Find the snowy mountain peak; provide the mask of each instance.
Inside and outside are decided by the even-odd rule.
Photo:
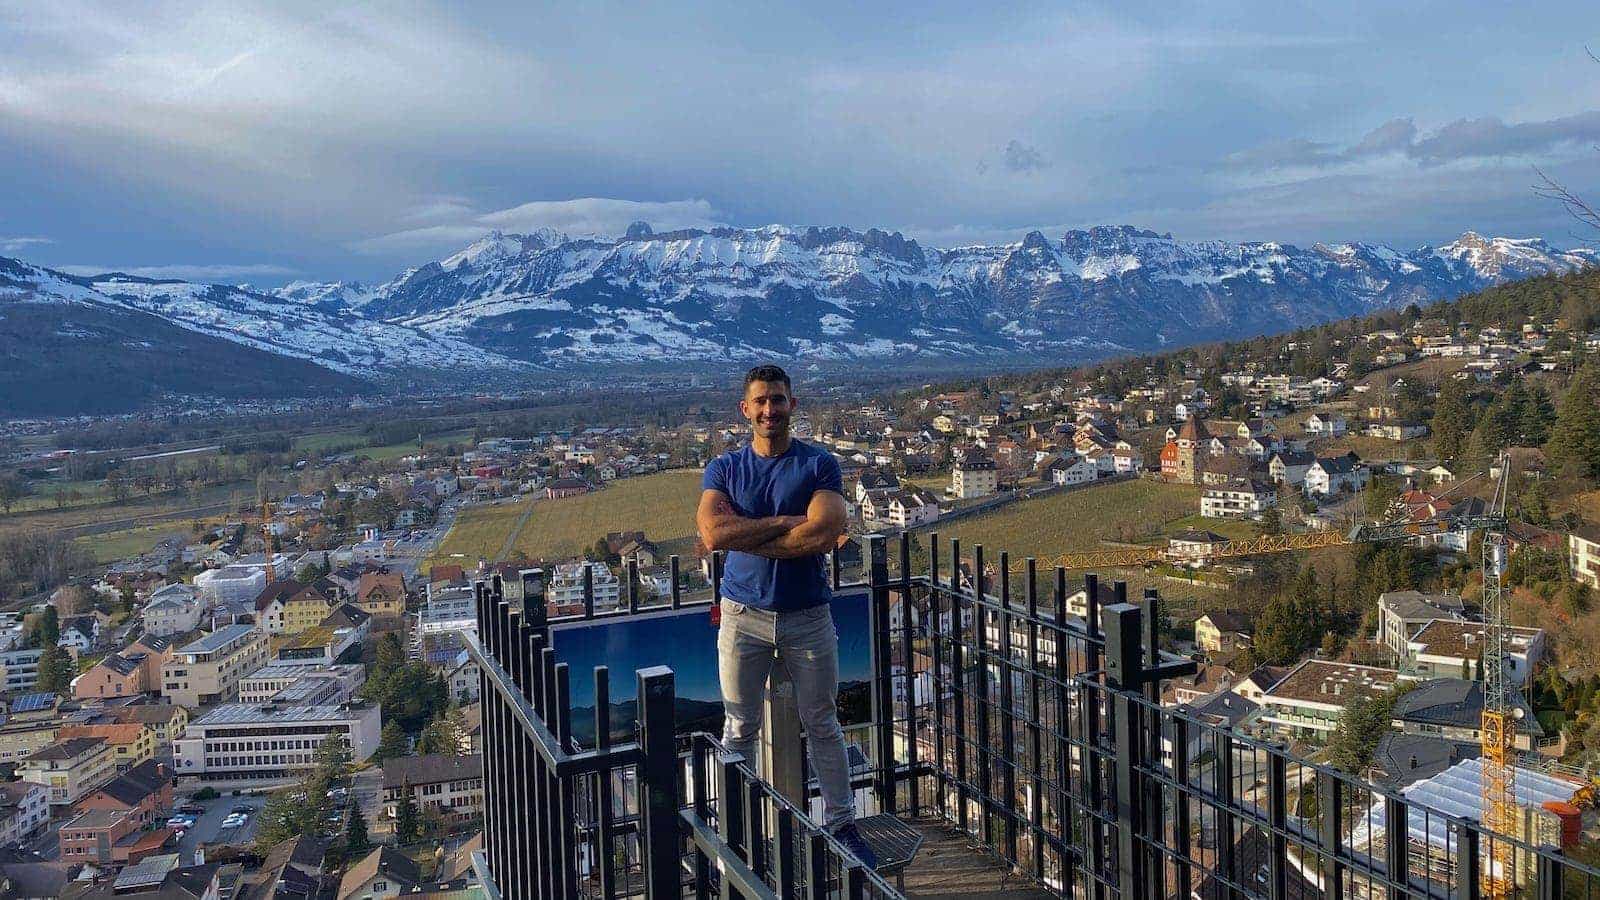
[[[496,229],[456,253],[440,261],[439,266],[446,271],[454,271],[463,267],[482,269],[490,267],[505,260],[513,259],[559,245],[567,240],[566,236],[552,229],[542,228],[532,233],[526,234],[506,233]]]

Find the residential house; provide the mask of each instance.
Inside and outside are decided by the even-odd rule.
[[[189,715],[186,707],[166,702],[141,702],[104,707],[95,718],[127,723],[136,723],[146,726],[154,732],[158,747],[167,747],[174,738],[182,736],[189,720]]]
[[[1207,530],[1185,529],[1169,537],[1168,551],[1174,556],[1182,560],[1183,564],[1193,567],[1206,564],[1214,547],[1227,542],[1226,537]]]
[[[328,841],[312,836],[299,834],[278,843],[269,850],[259,869],[244,876],[238,900],[310,900],[319,896],[324,874],[323,862],[329,848]]]
[[[1600,588],[1600,527],[1585,526],[1574,531],[1567,536],[1568,563],[1571,577],[1594,588]]]
[[[206,604],[192,585],[179,582],[163,586],[149,595],[140,613],[144,633],[153,636],[167,636],[186,633],[198,628]]]
[[[480,755],[427,754],[419,756],[396,757],[385,761],[383,795],[385,816],[391,823],[397,819],[399,807],[405,794],[409,789],[419,813],[435,810],[453,824],[468,822],[478,817],[483,809],[483,762]]]
[[[101,623],[97,617],[90,615],[69,617],[59,625],[60,636],[59,645],[70,649],[79,654],[85,654],[98,645],[101,632]]]
[[[338,900],[378,900],[411,892],[423,881],[417,862],[390,846],[384,844],[349,866],[341,879],[336,896]]]
[[[145,898],[152,900],[218,900],[225,897],[222,885],[236,881],[241,871],[241,865],[212,863],[182,867],[177,853],[147,855],[137,866],[137,883],[144,885],[139,889],[131,889],[125,883],[117,887],[122,878],[70,882],[61,892],[61,900],[123,900]]]
[[[1392,790],[1399,790],[1417,781],[1437,775],[1459,762],[1480,757],[1479,744],[1448,740],[1428,733],[1411,733],[1389,730],[1380,737],[1374,752],[1373,760],[1366,773],[1373,782]]]
[[[874,467],[868,467],[862,471],[856,483],[854,498],[857,503],[863,503],[867,497],[875,497],[884,498],[902,489],[900,479],[892,472]]]
[[[1076,485],[1092,482],[1100,476],[1097,466],[1084,456],[1073,454],[1057,457],[1046,467],[1046,474],[1051,483],[1058,485]]]
[[[1261,515],[1268,509],[1277,506],[1277,492],[1272,486],[1251,478],[1245,478],[1231,483],[1207,486],[1202,494],[1200,510],[1202,517],[1215,518],[1253,518]]]
[[[81,700],[135,696],[152,689],[147,670],[140,659],[131,659],[118,653],[114,653],[105,657],[73,681],[73,698]]]
[[[256,622],[268,635],[295,634],[314,627],[324,619],[337,601],[338,590],[336,582],[323,578],[311,584],[305,584],[291,578],[268,584],[255,600]]]
[[[897,492],[890,497],[887,512],[887,521],[890,526],[900,529],[910,529],[936,521],[940,515],[940,509],[937,501],[931,494],[916,488]]]
[[[1268,465],[1269,476],[1276,483],[1294,486],[1302,484],[1309,469],[1316,460],[1315,455],[1309,451],[1284,450],[1274,454]]]
[[[1378,599],[1378,629],[1373,641],[1388,648],[1396,659],[1406,659],[1409,649],[1409,640],[1423,627],[1436,619],[1465,620],[1465,606],[1461,596],[1453,594],[1426,594],[1413,590],[1383,592]]]
[[[48,788],[42,784],[26,781],[0,782],[0,847],[10,846],[21,842],[35,833],[49,821]]]
[[[1322,437],[1342,437],[1348,432],[1348,421],[1339,413],[1317,412],[1308,417],[1305,424],[1305,430],[1307,434]]]
[[[1370,470],[1353,453],[1334,457],[1318,457],[1307,470],[1304,481],[1306,494],[1317,496],[1331,496],[1338,493],[1359,491],[1367,485],[1370,479]]]
[[[1367,436],[1389,440],[1398,442],[1426,436],[1429,430],[1428,426],[1423,424],[1390,420],[1382,420],[1368,423],[1364,431]]]
[[[370,616],[396,618],[405,614],[406,594],[403,576],[398,572],[381,569],[362,573],[358,578],[355,590],[350,593],[356,605]]]
[[[152,856],[159,854],[171,838],[171,831],[164,826],[148,831],[133,812],[114,809],[90,809],[79,813],[61,824],[58,833],[59,855],[64,862],[107,868],[135,865]]]
[[[546,499],[557,499],[579,495],[592,491],[592,486],[584,479],[570,476],[553,479],[545,485],[544,491]]]
[[[1210,654],[1226,654],[1251,644],[1254,631],[1254,623],[1249,616],[1237,610],[1220,610],[1207,613],[1195,620],[1194,628],[1196,645]]]
[[[1405,733],[1428,735],[1463,743],[1480,744],[1482,735],[1483,699],[1483,682],[1456,678],[1439,678],[1421,681],[1398,698],[1391,713],[1394,727]],[[1518,750],[1531,751],[1545,732],[1521,692],[1513,692],[1510,698],[1515,726],[1512,744]]]
[[[174,780],[172,771],[166,763],[153,760],[147,760],[117,776],[102,786],[83,795],[73,807],[78,811],[105,809],[131,812],[139,826],[157,825],[173,805]]]
[[[1471,680],[1483,678],[1482,664],[1488,625],[1441,617],[1430,621],[1417,630],[1408,642],[1405,659],[1408,671],[1424,678],[1459,678]],[[1531,684],[1533,672],[1543,657],[1546,645],[1543,629],[1515,626],[1505,626],[1508,683],[1527,689]]]
[[[154,758],[157,743],[154,731],[142,724],[130,723],[108,723],[104,724],[71,724],[62,726],[57,733],[57,740],[62,741],[77,738],[102,738],[111,747],[113,754],[113,764],[118,773],[124,772]]]

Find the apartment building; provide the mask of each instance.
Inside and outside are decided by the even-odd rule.
[[[1420,627],[1408,642],[1405,660],[1408,672],[1420,678],[1454,678],[1482,680],[1482,661],[1487,631],[1487,625],[1453,619],[1435,619]],[[1544,630],[1530,627],[1505,626],[1509,683],[1526,689],[1531,683],[1534,668],[1543,657],[1546,644]]]
[[[17,767],[21,780],[43,785],[49,790],[48,802],[52,808],[70,805],[90,791],[100,787],[116,775],[114,750],[107,740],[96,737],[79,737],[55,742],[24,758]]]
[[[140,613],[146,635],[167,636],[187,633],[198,628],[206,602],[194,587],[180,582],[164,586],[152,592]]]
[[[353,762],[368,760],[377,749],[381,727],[379,705],[360,702],[333,704],[297,705],[286,703],[253,704],[230,703],[219,707],[190,723],[184,737],[174,742],[174,755],[177,774],[182,779],[213,783],[250,781],[279,783],[299,778],[313,766],[316,751],[326,737],[337,736],[348,742]]]
[[[973,451],[954,466],[952,473],[951,495],[958,499],[971,499],[990,495],[998,491],[998,474],[997,467],[993,459]]]
[[[43,653],[43,648],[36,649],[14,649],[0,652],[0,684],[5,692],[28,691],[36,687],[38,675],[38,662]]]
[[[30,837],[49,820],[48,788],[44,785],[26,781],[0,782],[0,846],[9,846]]]
[[[547,588],[547,603],[551,606],[564,606],[575,605],[581,607],[584,603],[584,573],[586,569],[591,573],[591,578],[595,609],[600,610],[617,609],[620,605],[620,580],[605,563],[597,561],[557,565]]]
[[[1200,509],[1202,517],[1215,518],[1251,518],[1261,515],[1268,509],[1277,506],[1277,492],[1272,486],[1253,479],[1246,479],[1219,485],[1206,487],[1202,496]]]
[[[1376,696],[1391,689],[1400,677],[1396,670],[1315,659],[1302,661],[1262,696],[1263,715],[1261,721],[1290,737],[1322,741],[1333,731],[1345,706],[1352,698]]]
[[[130,723],[63,725],[57,733],[57,741],[79,738],[100,738],[105,740],[112,750],[115,769],[120,774],[154,758],[157,745],[155,731],[142,724]]]
[[[384,761],[384,814],[390,822],[395,821],[406,790],[410,789],[418,811],[436,810],[453,823],[472,821],[481,813],[483,804],[483,765],[481,755],[428,754],[414,757],[399,757]]]
[[[267,661],[268,639],[266,634],[250,625],[237,624],[223,627],[179,649],[162,669],[162,694],[173,703],[194,708],[228,701],[237,696],[238,683],[245,675],[258,669]]]

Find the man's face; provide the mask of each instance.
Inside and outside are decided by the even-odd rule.
[[[774,438],[788,433],[794,400],[783,382],[765,382],[755,381],[746,386],[745,395],[740,404],[741,412],[750,423],[754,433],[765,438]]]

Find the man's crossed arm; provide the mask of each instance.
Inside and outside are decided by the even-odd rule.
[[[834,491],[819,490],[813,494],[805,515],[750,518],[738,515],[725,493],[714,490],[704,490],[697,514],[697,524],[700,536],[708,550],[738,550],[769,558],[780,559],[819,555],[833,550],[845,531],[847,517],[844,498]]]

